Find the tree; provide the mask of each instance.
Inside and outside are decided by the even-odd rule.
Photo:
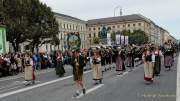
[[[38,49],[39,46],[45,43],[59,44],[58,40],[57,35],[59,31],[58,27],[58,23],[56,21],[53,13],[49,7],[46,7],[48,6],[39,2],[41,1],[37,0],[4,0],[3,5],[3,12],[4,16],[3,16],[5,20],[5,24],[7,28],[7,40],[12,44],[15,51],[18,51],[19,45],[21,43],[29,41],[32,51],[33,52],[35,47]]]
[[[15,51],[18,51],[19,44],[25,41],[26,39],[26,28],[28,27],[27,14],[29,5],[28,4],[29,0],[3,0],[3,18],[6,26],[7,32],[7,39],[11,44],[12,42],[12,45]]]
[[[32,31],[29,37],[30,43],[30,45],[32,49],[32,52],[34,48],[36,48],[38,52],[38,47],[42,45],[42,44],[49,43],[56,45],[60,44],[59,43],[59,38],[58,40],[57,36],[59,32],[59,26],[54,16],[54,13],[52,12],[50,7],[46,7],[48,6],[45,4],[40,3],[39,0],[32,0],[32,4],[31,11],[32,12],[29,16],[31,24],[30,29],[30,31]]]

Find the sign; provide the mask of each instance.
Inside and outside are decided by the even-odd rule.
[[[5,28],[0,26],[0,54],[5,53],[6,53],[6,32]]]
[[[107,44],[110,45],[111,45],[111,34],[109,33],[107,33]]]
[[[116,35],[116,44],[119,45],[120,43],[120,38],[121,36],[120,35]]]
[[[123,44],[124,46],[125,42],[125,36],[121,36],[120,40],[121,38],[121,44]]]
[[[73,50],[80,49],[81,44],[81,40],[79,34],[80,33],[72,33],[68,34],[67,42],[69,51],[70,50]]]
[[[128,45],[129,43],[129,37],[127,36],[125,36],[125,45]]]

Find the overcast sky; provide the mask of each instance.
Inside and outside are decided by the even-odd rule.
[[[123,10],[123,15],[136,14],[141,14],[149,18],[155,22],[158,25],[162,27],[168,31],[175,37],[180,40],[180,0],[39,0],[51,7],[54,12],[65,14],[82,19],[83,20],[94,19],[99,18],[110,17],[114,16],[114,8],[118,6],[121,6]],[[116,10],[116,15],[118,15],[119,10]]]

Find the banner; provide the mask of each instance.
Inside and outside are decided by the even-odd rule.
[[[125,36],[125,45],[128,45],[129,43],[129,37],[127,36]]]
[[[111,45],[111,34],[109,33],[107,33],[107,44],[110,45]]]
[[[119,45],[120,43],[120,38],[121,36],[120,35],[116,35],[116,44]]]
[[[121,36],[120,40],[121,38],[121,44],[124,45],[125,43],[125,37],[123,36]]]

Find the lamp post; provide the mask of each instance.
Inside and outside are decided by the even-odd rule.
[[[119,14],[120,12],[120,16],[122,16],[122,7],[119,5],[115,7],[114,10],[114,18],[116,15],[116,9],[119,9],[120,10]]]

